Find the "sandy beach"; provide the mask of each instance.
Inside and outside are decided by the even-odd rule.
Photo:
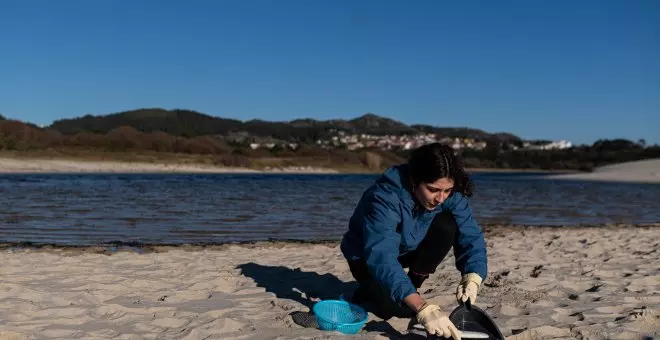
[[[355,286],[336,243],[323,244],[273,243],[268,242],[246,245],[147,249],[143,252],[125,251],[109,252],[101,248],[2,249],[0,256],[0,339],[330,339],[351,337],[299,325],[308,325],[310,308],[315,301],[350,295]],[[489,226],[486,231],[491,270],[476,304],[493,316],[507,339],[641,339],[645,336],[660,337],[660,225],[647,226],[609,226],[582,228]],[[459,276],[453,265],[453,257],[448,257],[419,291],[449,312],[455,307],[454,292]],[[386,322],[371,316],[359,337],[373,339],[404,339],[408,320],[395,318]]]
[[[203,164],[154,163],[133,161],[100,161],[64,159],[14,158],[0,156],[0,173],[16,173],[20,174],[31,173],[340,173],[337,169],[309,167],[266,168],[261,170],[235,167],[214,166]],[[530,172],[539,170],[525,169],[501,169],[475,168],[468,170],[473,173],[486,172]],[[567,171],[557,171],[558,175]]]
[[[652,183],[660,183],[660,159],[644,160],[610,165],[597,168],[591,173],[577,173],[552,175],[548,177],[554,179],[578,180],[601,181],[629,182]]]
[[[340,173],[335,169],[326,168],[304,167],[268,168],[262,170],[234,167],[213,166],[204,164],[184,164],[117,161],[98,161],[63,159],[14,158],[10,157],[0,157],[0,174],[15,173],[21,174],[30,173],[327,173]],[[660,160],[652,159],[611,165],[598,168],[589,173],[565,171],[558,171],[546,177],[552,179],[629,182],[660,183]],[[512,169],[488,169],[478,168],[469,170],[474,173],[485,172],[527,172],[539,170]]]
[[[329,339],[354,338],[315,329],[309,313],[315,301],[351,295],[355,285],[336,243],[311,244],[276,242],[202,247],[165,247],[145,248],[138,251],[110,251],[104,248],[27,248],[0,247],[0,339]],[[490,269],[476,305],[491,314],[508,340],[563,339],[658,339],[660,331],[660,224],[647,226],[611,225],[578,228],[558,227],[486,226]],[[237,172],[232,168],[117,162],[80,162],[64,160],[21,160],[0,158],[0,172],[30,173],[51,172]],[[660,161],[650,160],[606,167],[589,174],[552,175],[557,178],[630,181],[654,181]],[[454,290],[459,278],[451,254],[419,291],[428,299],[439,305],[448,313],[455,307]],[[405,333],[409,319],[381,320],[372,315],[358,338],[371,339],[419,338]]]
[[[334,173],[338,172],[332,169],[305,167],[297,167],[277,168],[261,170],[235,167],[225,167],[200,164],[149,163],[145,162],[111,161],[94,161],[59,159],[20,159],[16,158],[0,157],[0,173],[122,173],[261,173],[265,172],[270,173]]]

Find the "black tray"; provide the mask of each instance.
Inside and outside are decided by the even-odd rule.
[[[505,340],[505,338],[495,323],[487,313],[481,309],[468,303],[469,304],[457,306],[451,313],[449,318],[458,330],[465,332],[477,332],[489,335],[488,340]],[[429,336],[420,324],[414,324],[413,327],[409,326],[408,334],[415,336],[420,339],[441,339],[439,336]],[[463,339],[472,339],[463,335]]]
[[[449,316],[449,318],[459,330],[464,331],[481,332],[489,335],[490,336],[489,340],[505,340],[505,338],[491,317],[483,310],[475,306],[471,306],[469,302],[467,304],[456,307]]]

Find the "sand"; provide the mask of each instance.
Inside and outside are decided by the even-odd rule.
[[[265,173],[276,173],[280,172],[287,173],[336,173],[337,171],[331,169],[308,167],[295,167],[277,168],[262,170],[234,167],[225,167],[200,164],[182,164],[135,162],[121,161],[94,161],[54,159],[30,159],[0,158],[0,173],[19,173],[23,174],[28,173]]]
[[[266,242],[249,245],[155,248],[142,253],[126,251],[104,253],[98,248],[74,249],[2,249],[0,255],[0,339],[329,339],[354,338],[302,326],[314,301],[351,294],[355,286],[336,243],[314,244]],[[490,272],[477,303],[495,319],[507,339],[640,339],[644,336],[660,337],[660,225],[648,226],[605,226],[598,228],[489,227],[487,232]],[[420,290],[425,297],[450,312],[455,306],[454,290],[459,278],[450,255]],[[404,335],[409,320],[395,318],[386,322],[371,315],[359,339],[398,339]]]
[[[601,181],[628,182],[655,183],[660,183],[660,159],[644,160],[610,165],[597,168],[591,173],[577,173],[550,175],[549,178],[556,179],[579,180]]]
[[[305,167],[268,168],[263,170],[245,168],[214,166],[202,164],[183,164],[116,161],[92,161],[60,159],[27,159],[4,157],[0,157],[0,174],[15,173],[23,174],[28,173],[301,173],[340,173],[335,169],[327,168]],[[660,159],[653,159],[612,165],[599,168],[590,173],[563,173],[559,171],[555,174],[548,175],[547,178],[562,180],[579,180],[629,182],[660,183]],[[518,169],[469,169],[473,172],[496,172],[527,171]]]

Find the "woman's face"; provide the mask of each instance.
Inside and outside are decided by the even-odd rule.
[[[447,178],[441,178],[434,182],[426,183],[422,183],[415,188],[415,196],[420,204],[424,206],[428,210],[432,210],[445,201],[450,195],[454,186],[454,180]]]

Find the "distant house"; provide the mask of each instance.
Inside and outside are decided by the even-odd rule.
[[[538,144],[534,144],[527,142],[523,143],[523,148],[530,150],[549,150],[566,149],[572,147],[572,142],[564,140],[559,141],[554,141],[546,143]]]

